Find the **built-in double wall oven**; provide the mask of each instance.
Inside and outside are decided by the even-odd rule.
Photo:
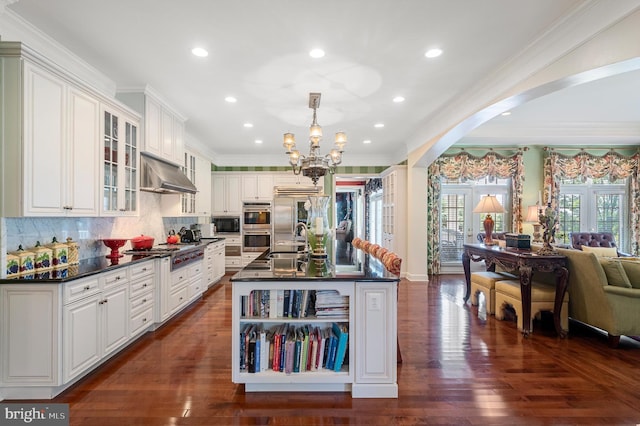
[[[242,227],[242,250],[245,252],[261,252],[271,247],[272,217],[271,203],[247,203],[243,204]]]

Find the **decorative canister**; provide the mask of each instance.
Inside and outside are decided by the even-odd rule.
[[[35,253],[23,249],[22,245],[19,245],[18,250],[11,253],[13,255],[17,256],[18,258],[19,274],[27,274],[32,273],[35,269]]]
[[[52,250],[52,264],[54,268],[58,268],[65,267],[68,262],[68,248],[67,244],[58,242],[56,237],[53,236],[52,243],[47,246]]]
[[[52,268],[52,249],[42,246],[38,240],[36,246],[31,249],[35,254],[35,267],[36,271],[40,271],[47,270]]]
[[[308,231],[308,240],[310,247],[312,257],[319,257],[324,258],[328,256],[327,250],[331,250],[333,242],[328,220],[328,208],[331,197],[326,195],[320,196],[309,196],[310,208],[307,225]]]
[[[10,253],[7,253],[6,262],[6,277],[8,278],[16,276],[19,274],[19,257]]]
[[[78,243],[74,242],[71,237],[69,237],[65,240],[67,241],[68,251],[67,259],[69,265],[74,265],[79,263],[79,254]]]

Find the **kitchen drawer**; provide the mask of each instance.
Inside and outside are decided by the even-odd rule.
[[[188,302],[188,292],[189,290],[187,286],[186,286],[170,294],[169,303],[169,309],[171,313],[175,312],[179,308]]]
[[[233,237],[229,238],[225,238],[227,239],[225,241],[226,245],[241,245],[241,238],[239,237]]]
[[[188,287],[189,289],[189,298],[192,299],[199,296],[203,293],[205,287],[203,283],[202,277],[200,277],[200,278],[191,283]]]
[[[148,294],[144,294],[130,301],[130,307],[131,315],[133,316],[146,309],[153,308],[154,301],[153,292]]]
[[[101,276],[104,281],[104,290],[112,286],[117,285],[124,283],[128,280],[128,268],[120,268],[114,271],[102,274]]]
[[[203,262],[197,262],[199,263],[195,263],[192,265],[188,266],[189,272],[189,278],[192,278],[199,274],[202,275],[204,268]]]
[[[226,257],[225,260],[225,266],[227,267],[236,268],[240,268],[242,263],[242,258],[240,257]]]
[[[130,297],[133,298],[150,291],[154,288],[154,283],[155,279],[154,274],[150,276],[144,277],[131,282],[130,287]]]
[[[152,275],[154,274],[154,261],[149,261],[135,264],[130,267],[130,278],[133,280],[142,277]]]
[[[130,318],[130,323],[131,337],[143,331],[153,323],[153,306],[149,307],[149,308]]]
[[[171,272],[171,289],[176,288],[186,284],[189,278],[189,272],[188,274],[189,269],[188,267],[184,267],[176,271]]]
[[[64,289],[63,304],[68,304],[85,297],[100,293],[99,279],[96,277],[84,279],[72,281],[64,285]]]

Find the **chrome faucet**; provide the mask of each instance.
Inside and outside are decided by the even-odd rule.
[[[294,232],[297,232],[298,228],[298,227],[302,226],[304,230],[305,242],[305,250],[303,251],[308,251],[309,249],[308,244],[308,229],[305,223],[301,222],[299,222],[295,225]]]

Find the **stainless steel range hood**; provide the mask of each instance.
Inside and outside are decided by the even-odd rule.
[[[181,170],[179,166],[146,152],[141,152],[141,186],[139,190],[164,194],[177,193],[189,193],[194,194],[198,191],[194,185]]]

